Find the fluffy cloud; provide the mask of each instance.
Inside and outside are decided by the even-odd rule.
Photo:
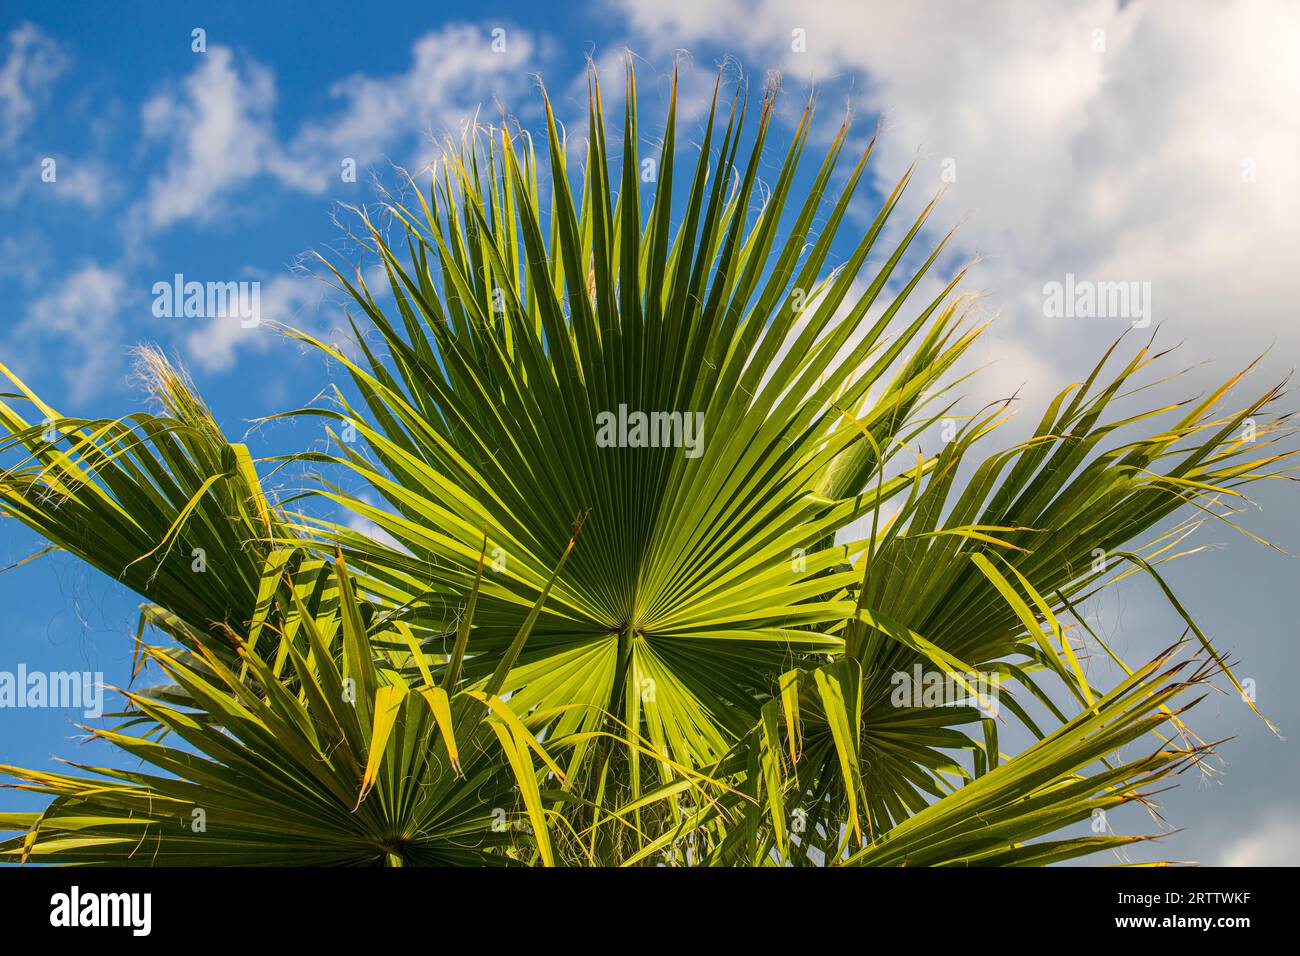
[[[1048,319],[1043,310],[1043,286],[1071,274],[1096,281],[1149,281],[1162,344],[1187,343],[1176,366],[1210,358],[1215,365],[1192,374],[1197,385],[1220,379],[1277,340],[1269,362],[1269,379],[1292,366],[1300,343],[1300,327],[1292,317],[1294,260],[1300,245],[1300,183],[1294,167],[1300,144],[1300,8],[1277,0],[1172,4],[1091,0],[1073,4],[950,2],[863,3],[858,0],[721,0],[717,2],[606,0],[623,11],[633,47],[741,53],[750,64],[784,66],[788,89],[811,77],[839,92],[851,85],[861,128],[881,113],[885,125],[873,163],[882,184],[890,184],[916,158],[918,173],[898,218],[914,212],[942,187],[947,194],[931,221],[941,229],[965,215],[955,248],[986,255],[968,280],[1001,315],[975,347],[974,361],[997,363],[961,387],[985,400],[1029,384],[1018,427],[1034,424],[1048,394],[1073,379],[1128,325],[1124,321]],[[1222,637],[1229,646],[1246,643],[1241,635],[1269,627],[1250,590],[1259,558],[1234,545],[1233,563],[1187,567],[1189,597],[1198,616],[1222,601],[1225,570],[1233,576],[1232,617]],[[1216,858],[1223,865],[1295,864],[1300,855],[1300,817],[1270,815]],[[1100,631],[1121,631],[1120,653],[1156,651],[1164,639],[1124,625],[1137,612],[1167,621],[1141,592],[1123,588],[1088,610]],[[1263,639],[1253,646],[1252,667],[1294,673],[1294,647]],[[1235,794],[1233,812],[1246,813],[1285,790],[1285,784],[1262,779]],[[1185,803],[1180,821],[1215,845],[1223,823]],[[1294,516],[1286,507],[1270,513],[1266,536],[1294,541]],[[837,102],[823,95],[823,111],[834,112]],[[1176,389],[1180,398],[1193,388],[1190,380]]]
[[[974,274],[1003,314],[987,354],[1031,352],[1072,374],[1126,327],[1123,320],[1062,320],[1043,317],[1043,285],[1071,273],[1095,281],[1151,281],[1154,320],[1166,323],[1162,342],[1188,341],[1187,360],[1216,356],[1216,377],[1281,338],[1278,364],[1289,365],[1300,339],[1296,324],[1284,318],[1292,298],[1290,262],[1300,244],[1300,186],[1292,168],[1300,149],[1300,41],[1300,7],[1276,2],[1152,5],[1104,0],[1068,5],[798,3],[791,0],[705,4],[674,0],[648,4],[619,0],[633,31],[664,49],[711,42],[748,52],[758,62],[781,62],[791,77],[825,80],[846,71],[854,76],[859,112],[883,112],[887,120],[877,168],[893,178],[922,150],[910,202],[912,211],[946,186],[941,224],[970,212],[957,244],[991,256]],[[805,32],[806,52],[796,52],[797,29]]]
[[[47,89],[66,67],[66,57],[62,49],[55,41],[33,24],[25,23],[12,29],[7,39],[7,51],[0,65],[0,149],[14,146],[35,117],[38,103],[46,99]]]
[[[298,265],[293,271],[258,280],[259,323],[247,328],[237,315],[177,320],[181,322],[198,322],[183,338],[183,357],[189,362],[209,372],[222,372],[235,366],[240,351],[263,352],[278,344],[285,348],[307,349],[302,343],[290,342],[282,334],[285,327],[306,332],[354,357],[354,350],[350,342],[351,328],[343,314],[348,303],[333,285],[326,281],[323,269],[314,263],[309,266]],[[382,305],[391,299],[391,292],[383,266],[373,265],[364,270],[364,280],[373,298]]]
[[[168,156],[164,170],[150,181],[143,211],[149,227],[155,231],[183,219],[209,220],[221,211],[214,201],[221,193],[258,175],[276,148],[271,113],[276,98],[273,74],[254,62],[238,67],[231,49],[215,46],[179,87],[161,91],[144,104],[142,116],[145,138],[167,144]]]
[[[118,326],[125,302],[130,296],[127,280],[119,270],[96,263],[89,263],[77,269],[29,304],[24,319],[16,325],[7,353],[14,352],[23,356],[25,366],[47,368],[58,367],[67,386],[70,399],[76,403],[101,390],[106,378],[121,368],[122,349]]]
[[[235,364],[238,348],[265,351],[275,340],[272,322],[298,328],[315,328],[319,317],[319,308],[325,287],[322,282],[296,275],[278,275],[260,284],[258,294],[261,320],[266,323],[246,328],[237,315],[207,317],[185,336],[183,353],[186,359],[206,371],[214,372],[227,370]]]
[[[495,39],[487,28],[456,23],[417,39],[412,49],[412,65],[402,74],[376,77],[358,74],[337,81],[330,93],[342,106],[335,114],[303,124],[274,165],[285,182],[317,194],[338,180],[341,161],[350,157],[360,169],[386,158],[394,148],[409,145],[413,137],[420,137],[412,152],[391,158],[419,166],[431,158],[433,143],[447,133],[455,133],[483,107],[486,122],[499,122],[494,103],[509,107],[529,85],[528,71],[536,68],[545,44],[524,29],[499,27],[505,32]]]
[[[39,191],[57,200],[70,200],[89,207],[98,207],[105,198],[107,177],[103,164],[93,157],[73,157],[57,152],[37,152],[32,145],[34,123],[53,98],[54,87],[68,67],[69,57],[63,46],[32,23],[24,23],[12,29],[0,45],[0,150],[5,151],[0,161],[0,206],[10,206]],[[55,160],[53,181],[45,178],[45,160]]]
[[[198,67],[181,82],[161,90],[146,103],[141,113],[146,137],[166,147],[165,170],[150,181],[146,200],[134,215],[135,224],[152,233],[184,220],[209,221],[223,212],[222,198],[260,176],[270,176],[289,188],[319,195],[339,181],[344,160],[353,160],[360,176],[367,166],[389,157],[417,167],[430,159],[433,137],[454,131],[483,104],[509,99],[528,84],[528,70],[541,50],[538,41],[524,29],[509,29],[494,51],[492,34],[485,28],[453,25],[419,38],[412,47],[412,63],[405,72],[377,77],[356,74],[337,81],[330,92],[341,105],[332,113],[303,122],[291,135],[281,138],[273,119],[277,99],[274,73],[264,65],[221,46],[211,47]]]

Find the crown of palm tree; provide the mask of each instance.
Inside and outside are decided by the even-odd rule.
[[[645,862],[1045,863],[1128,841],[1113,835],[1039,843],[1035,838],[1126,801],[1204,754],[1173,699],[1227,667],[1159,575],[1196,522],[1183,520],[1141,547],[1131,544],[1188,506],[1218,518],[1240,485],[1274,474],[1287,416],[1269,416],[1278,388],[1231,412],[1220,407],[1236,376],[1210,397],[1114,420],[1105,414],[1155,356],[1142,349],[1107,376],[1114,346],[1087,380],[1057,395],[1030,440],[976,461],[972,448],[1001,422],[1003,406],[957,418],[951,369],[979,333],[952,279],[928,283],[945,246],[914,252],[933,203],[882,253],[886,225],[912,176],[905,174],[850,252],[832,269],[832,249],[868,168],[870,145],[844,175],[847,127],[838,130],[806,189],[794,188],[814,115],[805,108],[770,186],[761,183],[777,91],[766,91],[752,135],[742,93],[721,109],[716,89],[695,159],[678,159],[675,82],[658,157],[640,157],[635,78],[629,68],[618,155],[610,154],[599,86],[593,74],[581,185],[571,183],[567,144],[546,101],[546,168],[522,129],[476,129],[446,151],[430,187],[360,219],[393,301],[386,310],[362,276],[321,260],[356,308],[354,350],[292,332],[348,370],[353,387],[332,406],[287,413],[333,418],[340,452],[293,456],[365,480],[364,495],[331,483],[317,494],[378,527],[373,535],[268,501],[247,449],[227,443],[183,378],[156,355],[148,361],[165,414],[112,423],[61,418],[17,382],[59,437],[0,403],[8,446],[31,456],[5,472],[0,492],[10,513],[147,596],[146,618],[181,646],[147,650],[174,682],[133,696],[133,720],[180,733],[212,761],[201,769],[162,762],[192,789],[252,776],[245,763],[326,744],[315,734],[325,682],[367,672],[346,762],[315,784],[301,757],[263,795],[237,840],[276,845],[276,860],[442,861],[436,817],[412,813],[400,775],[421,746],[436,754],[462,723],[502,744],[475,750],[495,800],[517,791],[530,821],[529,850],[506,857],[477,804],[453,835],[468,856],[580,863]],[[1186,621],[1207,667],[1159,657],[1108,691],[1093,685],[1078,654],[1079,630],[1110,654],[1074,608],[1097,590],[1135,572],[1151,576]],[[126,788],[8,769],[56,799],[46,814],[3,817],[23,833],[4,852],[86,861],[120,855],[113,840],[80,841],[77,827],[113,829],[154,791],[185,804],[174,783],[122,775]],[[350,842],[326,827],[277,835],[257,825],[297,784],[361,834]],[[159,820],[135,821],[131,832],[158,843],[158,860],[244,861],[234,846],[170,836]],[[892,688],[918,667],[956,680],[965,700],[899,705]],[[1001,754],[988,691],[1040,741],[1010,761]],[[1133,761],[1107,756],[1167,723],[1178,738]],[[196,584],[184,568],[194,548],[221,555],[220,572]],[[444,760],[431,762],[447,800],[468,800]],[[949,433],[931,455],[914,450],[943,421]],[[129,737],[105,736],[148,760],[157,752]],[[414,689],[438,687],[444,695],[423,711]],[[214,725],[243,742],[233,754]]]

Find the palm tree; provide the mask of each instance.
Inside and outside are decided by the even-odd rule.
[[[806,191],[793,188],[814,121],[808,105],[769,187],[759,185],[777,90],[766,90],[752,136],[744,91],[722,104],[716,87],[697,156],[678,158],[675,81],[658,157],[640,157],[635,76],[628,69],[618,161],[610,155],[599,83],[593,74],[581,180],[547,99],[545,160],[522,128],[476,129],[448,148],[429,186],[359,216],[362,237],[386,276],[387,309],[359,270],[322,257],[322,272],[354,304],[352,349],[289,332],[348,372],[353,387],[325,405],[288,413],[327,419],[337,452],[299,454],[323,481],[311,495],[272,496],[246,447],[226,441],[188,379],[153,350],[141,358],[162,412],[112,422],[61,417],[8,372],[22,399],[0,404],[5,452],[20,456],[0,481],[8,513],[145,596],[139,652],[168,678],[127,694],[121,727],[93,732],[159,772],[80,767],[80,776],[0,768],[51,801],[45,812],[0,814],[4,858],[83,863],[990,864],[1046,864],[1147,838],[1109,834],[1049,839],[1063,828],[1133,801],[1210,752],[1182,718],[1194,689],[1219,675],[1241,690],[1220,653],[1168,589],[1160,571],[1199,522],[1223,517],[1241,485],[1280,475],[1289,417],[1273,412],[1280,386],[1239,407],[1224,408],[1234,377],[1210,397],[1115,418],[1158,355],[1111,346],[1086,381],[1060,392],[1029,439],[984,455],[1006,404],[958,416],[953,367],[980,333],[955,274],[932,299],[914,300],[947,244],[915,253],[932,201],[891,249],[878,246],[913,172],[903,176],[843,263],[828,266],[872,149],[837,178],[848,126],[840,126]],[[1187,625],[1182,639],[1144,666],[1127,668],[1088,626],[1079,603],[1131,575],[1149,576]],[[1097,687],[1079,656],[1086,643],[1124,669],[1118,686]],[[1037,742],[1011,758],[999,751],[999,725],[1020,723]],[[324,518],[323,500],[373,524],[372,534]],[[913,675],[958,697],[898,696]],[[220,572],[195,574],[192,554]]]

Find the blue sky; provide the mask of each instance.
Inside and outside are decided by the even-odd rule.
[[[431,159],[433,136],[455,131],[477,109],[495,118],[498,104],[536,128],[539,76],[575,130],[584,111],[588,56],[613,80],[624,48],[637,55],[644,137],[652,143],[673,59],[682,55],[686,139],[697,137],[700,112],[718,62],[758,87],[773,68],[786,74],[781,116],[795,115],[812,80],[819,91],[824,139],[851,102],[859,141],[883,123],[871,192],[876,195],[914,160],[919,170],[904,215],[944,188],[936,229],[964,220],[951,261],[987,255],[971,279],[994,323],[972,360],[990,366],[968,389],[973,403],[1021,391],[1029,420],[1122,330],[1122,324],[1055,319],[1043,313],[1042,285],[1067,276],[1150,282],[1163,343],[1183,342],[1175,367],[1211,360],[1172,389],[1185,396],[1271,348],[1250,390],[1259,391],[1294,367],[1299,342],[1291,281],[1300,235],[1300,191],[1293,163],[1300,150],[1300,16],[1294,6],[1262,2],[1198,5],[1086,2],[1065,5],[907,4],[591,0],[574,4],[230,3],[200,15],[162,5],[5,3],[0,21],[0,359],[63,412],[115,417],[144,407],[129,381],[131,345],[154,341],[183,360],[229,434],[242,435],[256,417],[309,403],[331,379],[317,361],[263,328],[248,330],[232,319],[166,319],[151,314],[152,285],[177,273],[202,281],[259,280],[264,317],[329,334],[342,318],[336,296],[293,269],[305,250],[348,249],[336,220],[339,203],[365,204]],[[1294,746],[1276,739],[1227,696],[1205,704],[1206,737],[1238,735],[1215,782],[1191,781],[1165,802],[1170,822],[1188,828],[1154,854],[1214,862],[1264,862],[1300,856],[1300,766]],[[1173,571],[1193,612],[1260,684],[1260,707],[1287,731],[1300,727],[1294,562],[1215,527],[1201,541],[1217,547]],[[0,669],[103,670],[111,683],[125,679],[137,600],[67,556],[52,555],[0,574],[5,630]],[[1134,583],[1092,609],[1134,661],[1177,638],[1176,620],[1150,591]],[[0,721],[0,761],[45,766],[52,755],[81,753],[67,712],[11,710]],[[1293,553],[1300,545],[1298,512],[1283,490],[1263,489],[1245,524]],[[294,450],[324,437],[303,423],[259,430],[251,440],[258,455]],[[12,521],[0,521],[0,567],[35,553],[41,543]],[[339,176],[346,159],[357,161],[356,183]],[[44,160],[54,160],[55,181],[41,180]],[[493,30],[505,30],[503,51],[492,49]],[[205,50],[192,49],[195,28],[204,30]],[[876,210],[863,200],[857,222]]]

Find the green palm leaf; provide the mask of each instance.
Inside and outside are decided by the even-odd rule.
[[[139,694],[125,694],[141,715],[181,740],[175,745],[115,731],[91,730],[93,735],[153,768],[150,772],[75,765],[86,777],[0,767],[24,782],[15,786],[54,798],[40,815],[10,815],[0,826],[27,831],[0,844],[0,858],[45,862],[162,865],[485,865],[552,858],[530,752],[555,765],[533,730],[500,700],[459,686],[452,690],[402,678],[402,666],[413,656],[426,676],[428,663],[418,649],[412,656],[383,650],[396,637],[381,620],[368,626],[342,561],[333,569],[339,600],[329,611],[312,614],[286,581],[284,597],[293,604],[274,659],[265,659],[248,643],[240,641],[241,670],[230,669],[209,653],[203,671],[154,646],[144,652],[187,693],[187,709]],[[532,836],[513,844],[526,814]]]

